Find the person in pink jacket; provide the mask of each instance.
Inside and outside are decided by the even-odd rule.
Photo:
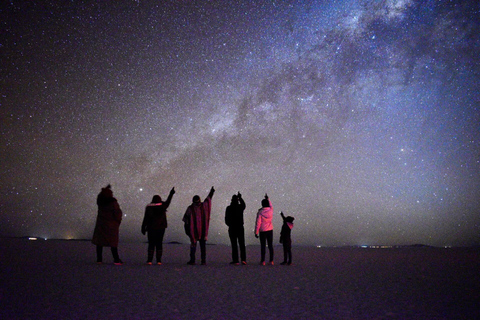
[[[270,256],[269,264],[273,265],[274,254],[273,243],[273,227],[272,223],[273,213],[273,208],[267,194],[265,194],[265,198],[261,201],[263,207],[258,210],[257,215],[255,227],[255,237],[258,238],[260,237],[261,253],[261,260],[260,264],[265,266],[265,255],[266,253],[265,246],[267,242]]]

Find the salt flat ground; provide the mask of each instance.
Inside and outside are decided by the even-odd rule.
[[[280,266],[283,256],[282,247],[276,246],[275,266],[258,266],[260,246],[247,246],[248,266],[230,266],[230,247],[222,245],[207,245],[207,265],[186,266],[189,248],[187,244],[164,244],[164,265],[146,266],[146,243],[120,243],[119,250],[124,266],[113,266],[109,249],[104,251],[104,265],[95,264],[95,247],[87,241],[32,241],[5,238],[0,240],[0,319],[480,319],[480,248],[422,248],[376,249],[293,247],[294,266]]]

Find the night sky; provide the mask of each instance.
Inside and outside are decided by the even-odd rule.
[[[169,210],[165,241],[187,242],[181,219],[194,194],[206,197],[212,185],[215,189],[209,243],[229,243],[224,213],[232,195],[240,190],[246,202],[245,221],[247,243],[257,244],[253,234],[256,213],[266,192],[274,206],[274,241],[278,241],[281,225],[280,211],[296,218],[292,236],[294,244],[315,245],[410,244],[420,243],[437,246],[480,245],[480,1],[391,1],[275,1],[271,0],[223,1],[166,0],[162,1],[10,1],[1,4],[1,20],[0,235],[57,238],[91,238],[97,213],[96,195],[109,183],[125,215],[120,230],[121,241],[147,239],[140,232],[145,207],[157,193],[165,200],[172,186],[177,190]]]

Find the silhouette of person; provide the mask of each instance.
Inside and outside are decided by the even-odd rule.
[[[228,232],[231,243],[232,249],[232,262],[229,263],[237,265],[239,264],[238,250],[238,245],[240,247],[240,256],[242,265],[246,265],[246,250],[245,246],[244,223],[244,219],[243,214],[246,207],[245,203],[239,191],[238,194],[232,196],[231,203],[226,209],[225,216],[225,224],[229,227]],[[237,240],[239,242],[237,247]]]
[[[215,190],[213,185],[206,199],[202,203],[199,196],[195,195],[192,200],[192,204],[187,209],[182,219],[185,224],[185,229],[190,239],[191,244],[190,247],[190,259],[187,264],[194,265],[195,263],[195,257],[197,242],[200,242],[201,256],[201,264],[206,265],[206,240],[207,242],[212,203],[211,201]]]
[[[280,241],[283,245],[284,257],[284,261],[280,264],[283,265],[291,265],[292,263],[292,255],[291,248],[292,250],[291,230],[294,226],[293,221],[294,221],[294,217],[289,216],[285,217],[283,213],[284,212],[280,212],[281,216],[283,220],[283,223],[280,235]]]
[[[260,235],[261,255],[261,260],[260,264],[265,266],[265,246],[267,242],[270,256],[269,264],[274,265],[273,232],[273,226],[272,222],[273,214],[273,207],[266,193],[264,198],[261,203],[263,207],[258,210],[256,219],[255,230],[255,236],[257,239]]]
[[[92,243],[96,245],[97,263],[101,264],[103,260],[103,247],[111,247],[111,250],[115,265],[122,265],[123,263],[118,254],[119,228],[122,218],[122,212],[117,201],[113,196],[113,194],[110,183],[107,187],[103,188],[97,197],[98,214],[97,216],[96,223],[92,239]]]
[[[150,204],[147,205],[145,209],[145,215],[142,224],[141,231],[144,235],[148,232],[147,264],[151,265],[156,248],[156,256],[157,264],[161,265],[163,250],[163,241],[165,230],[167,227],[167,220],[166,213],[175,192],[174,188],[172,188],[166,201],[164,203],[159,195],[154,195]]]

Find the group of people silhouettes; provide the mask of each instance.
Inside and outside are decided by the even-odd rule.
[[[123,263],[118,254],[119,228],[122,218],[122,212],[118,203],[114,197],[110,184],[97,195],[98,213],[92,241],[96,245],[97,263],[101,264],[103,260],[103,247],[110,247],[115,265],[122,265]],[[206,265],[206,243],[208,235],[212,201],[215,190],[213,186],[203,202],[198,195],[194,196],[182,219],[185,231],[190,240],[190,258],[187,264],[196,265],[196,254],[197,242],[200,243],[201,259],[201,264]],[[163,201],[159,195],[154,195],[150,204],[146,206],[145,213],[141,228],[142,233],[148,237],[147,264],[152,265],[155,252],[157,265],[162,265],[163,240],[167,223],[167,211],[176,189],[172,188],[166,201]],[[228,232],[231,243],[232,253],[232,260],[229,264],[240,265],[247,265],[244,224],[244,211],[246,207],[245,203],[240,192],[232,196],[231,203],[227,207],[225,213],[225,222],[228,227]],[[268,246],[269,254],[269,264],[274,265],[273,230],[273,207],[267,193],[264,198],[261,202],[262,207],[258,210],[255,225],[255,237],[260,239],[261,253],[260,265],[265,265],[266,246]],[[284,253],[284,260],[281,265],[292,265],[292,245],[291,234],[294,218],[290,216],[286,217],[281,213],[283,223],[280,235],[280,241],[283,245]]]

